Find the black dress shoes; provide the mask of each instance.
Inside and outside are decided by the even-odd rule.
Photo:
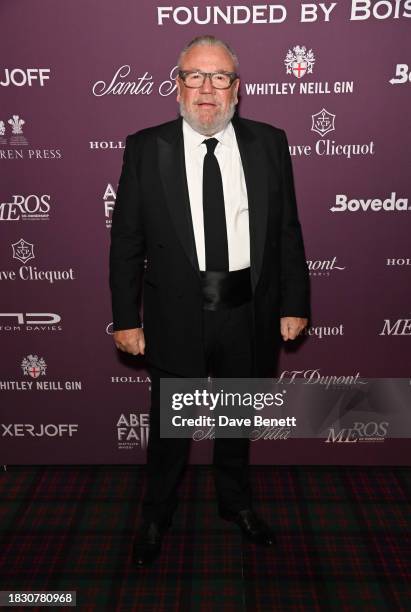
[[[265,522],[261,519],[250,509],[245,509],[237,513],[239,514],[233,515],[221,514],[221,517],[225,520],[236,523],[240,528],[245,537],[252,542],[266,546],[271,546],[274,544],[275,540],[274,534]]]
[[[133,548],[133,562],[138,567],[145,567],[153,563],[160,553],[163,538],[166,528],[162,527],[158,522],[152,521],[145,521],[142,525],[134,539]]]

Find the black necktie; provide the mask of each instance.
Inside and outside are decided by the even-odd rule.
[[[228,247],[224,200],[223,187],[221,173],[218,161],[214,154],[215,148],[219,141],[213,137],[202,141],[206,144],[207,152],[204,158],[203,171],[203,208],[206,263],[206,271],[229,271]]]

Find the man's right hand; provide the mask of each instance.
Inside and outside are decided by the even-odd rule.
[[[121,330],[114,332],[113,336],[116,347],[121,351],[129,353],[133,355],[144,354],[145,346],[145,342],[144,333],[142,328],[133,328],[131,329]]]

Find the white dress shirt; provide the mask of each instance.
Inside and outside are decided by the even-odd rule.
[[[219,164],[222,177],[226,220],[229,261],[229,271],[239,270],[250,266],[250,248],[248,202],[246,186],[242,164],[234,129],[230,121],[225,128],[213,136],[219,141],[214,152]],[[199,268],[202,272],[206,270],[202,188],[203,184],[203,163],[207,148],[203,142],[207,137],[195,131],[187,122],[183,119],[183,130],[186,172],[190,203]]]

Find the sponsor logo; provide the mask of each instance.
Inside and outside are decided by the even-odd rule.
[[[18,115],[14,115],[6,121],[10,125],[11,135],[9,140],[9,144],[13,146],[27,146],[28,142],[24,136],[23,131],[23,125],[25,124],[25,120]],[[2,138],[1,144],[6,144],[7,142],[5,136],[7,127],[4,121],[0,121],[0,135]]]
[[[324,108],[317,113],[312,115],[312,125],[311,130],[317,133],[322,137],[326,135],[326,134],[335,130],[335,125],[334,123],[335,119],[335,115],[329,112]]]
[[[112,383],[139,383],[150,384],[151,382],[150,378],[147,376],[111,376],[110,379]]]
[[[78,380],[45,380],[47,372],[47,364],[43,357],[34,354],[30,354],[22,359],[20,366],[25,380],[0,380],[0,391],[82,391],[82,383]]]
[[[344,375],[340,376],[332,375],[322,375],[320,369],[308,369],[304,370],[284,370],[279,377],[277,383],[282,382],[285,384],[293,384],[296,379],[303,381],[303,384],[317,385],[324,385],[327,389],[331,386],[335,387],[339,387],[359,385],[366,385],[368,382],[360,380],[360,373],[358,372],[354,375]]]
[[[324,337],[337,336],[344,336],[343,323],[333,326],[314,326],[303,329],[302,335],[311,336],[318,337],[316,338],[323,339]]]
[[[0,315],[0,331],[12,332],[19,331],[62,331],[61,316],[55,313],[36,313],[14,312],[5,313],[1,312]]]
[[[402,17],[411,18],[411,0],[351,0],[351,11],[350,20],[367,20],[372,17],[378,20],[382,20],[391,18],[396,19]]]
[[[39,84],[42,88],[50,78],[50,69],[46,68],[25,68],[27,69],[15,68],[13,69],[5,68],[0,72],[0,86],[6,87],[11,86],[21,87],[26,86],[30,87]]]
[[[46,364],[43,358],[40,358],[36,355],[29,355],[23,359],[21,366],[24,374],[26,376],[28,375],[35,379],[42,375],[45,376],[46,374]]]
[[[280,426],[273,426],[271,427],[256,427],[251,433],[250,437],[250,441],[253,442],[261,439],[264,440],[286,440],[291,436],[292,430],[290,427]]]
[[[315,57],[311,48],[307,53],[306,47],[297,45],[293,49],[289,49],[284,62],[286,66],[286,70],[287,74],[292,74],[299,79],[303,77],[306,73],[310,74],[313,72],[313,68],[315,61]]]
[[[151,95],[153,88],[153,76],[146,71],[144,75],[136,77],[135,81],[124,81],[125,78],[129,76],[131,69],[130,65],[125,64],[117,69],[112,77],[110,82],[102,80],[97,81],[93,85],[92,90],[93,96],[100,97],[110,94],[115,95],[123,95],[127,94],[132,95]]]
[[[372,421],[366,423],[362,422],[355,422],[353,426],[349,428],[343,428],[339,430],[335,430],[333,427],[329,428],[328,436],[325,440],[326,443],[343,443],[372,442],[383,442],[387,435],[389,423],[387,422],[381,422],[379,423]]]
[[[17,243],[12,243],[13,259],[16,259],[20,261],[24,264],[30,260],[35,258],[34,251],[34,245],[25,241],[24,239],[20,239]]]
[[[36,437],[73,437],[74,433],[77,433],[79,426],[78,424],[64,424],[60,423],[56,424],[48,423],[50,424],[17,424],[15,423],[7,424],[1,423],[2,431],[2,437],[29,437],[27,436]]]
[[[411,336],[411,319],[399,319],[395,320],[385,319],[382,329],[379,335],[405,336]]]
[[[323,138],[328,133],[335,131],[335,115],[323,107],[318,113],[311,115],[311,131],[318,133],[322,138],[318,140],[314,146],[307,144],[301,144],[289,145],[289,149],[291,157],[300,157],[311,156],[313,152],[315,155],[328,157],[341,156],[350,159],[356,156],[366,156],[375,154],[374,146],[374,142],[359,144],[342,144],[338,143],[334,140]]]
[[[92,92],[94,96],[99,97],[110,95],[143,95],[147,96],[157,92],[160,96],[165,97],[174,93],[176,89],[176,84],[175,80],[178,73],[178,66],[175,66],[170,70],[168,78],[159,83],[155,90],[155,83],[153,75],[147,71],[142,75],[132,77],[132,81],[128,79],[132,69],[130,65],[124,64],[117,69],[109,81],[101,80],[95,82],[92,87]],[[112,147],[105,148],[121,148],[123,147]],[[95,149],[100,147],[91,147]]]
[[[335,204],[329,209],[333,212],[360,212],[373,211],[371,212],[385,211],[389,212],[396,211],[409,211],[411,208],[408,204],[408,198],[397,198],[395,192],[392,192],[390,196],[384,200],[376,198],[360,199],[349,199],[347,195],[343,194],[337,194]]]
[[[119,450],[132,450],[136,448],[146,449],[147,447],[149,432],[149,414],[145,413],[138,414],[132,413],[126,414],[122,413],[119,418],[116,425],[117,433],[117,444]]]
[[[396,64],[395,77],[389,80],[389,84],[402,84],[411,82],[411,70],[407,64]]]
[[[331,272],[335,270],[338,271],[342,271],[346,269],[346,267],[337,265],[337,257],[335,256],[331,259],[307,260],[307,264],[310,276],[331,276]]]
[[[301,82],[298,84],[294,82],[266,82],[260,83],[246,82],[244,86],[245,93],[250,96],[259,95],[290,95],[297,94],[302,95],[325,94],[345,94],[354,92],[354,85],[353,81],[336,81],[332,83],[326,82]]]
[[[409,258],[387,258],[386,261],[386,265],[389,266],[397,266],[401,267],[406,266],[411,266],[411,259]]]
[[[39,220],[49,220],[50,202],[51,196],[46,194],[40,195],[31,194],[25,196],[20,194],[18,195],[13,195],[11,201],[0,203],[0,221]]]
[[[76,280],[73,268],[69,268],[64,270],[51,269],[47,270],[40,269],[36,266],[30,265],[24,265],[31,260],[35,258],[34,249],[34,245],[22,239],[12,244],[13,259],[16,259],[24,264],[16,270],[0,270],[0,281],[13,281],[17,280],[30,281],[45,281],[51,284],[58,281]]]
[[[102,150],[113,149],[125,149],[125,145],[124,142],[120,141],[89,141],[89,148],[92,149],[98,149]]]
[[[47,149],[27,148],[29,143],[23,132],[23,127],[27,122],[18,115],[12,115],[6,122],[0,118],[0,152],[0,160],[5,159],[13,160],[22,159],[62,159],[62,149]],[[9,148],[2,148],[7,145]],[[9,134],[6,133],[8,130]]]
[[[113,187],[109,182],[106,187],[105,191],[103,195],[103,199],[105,219],[106,228],[110,229],[112,222],[112,214],[114,209],[116,198],[116,192]]]
[[[307,50],[305,46],[296,45],[287,51],[284,61],[286,74],[290,76],[292,80],[284,82],[244,82],[244,90],[246,94],[251,96],[258,95],[291,95],[342,94],[349,94],[354,92],[354,81],[314,81],[306,80],[307,76],[312,74],[316,59],[312,49]]]

